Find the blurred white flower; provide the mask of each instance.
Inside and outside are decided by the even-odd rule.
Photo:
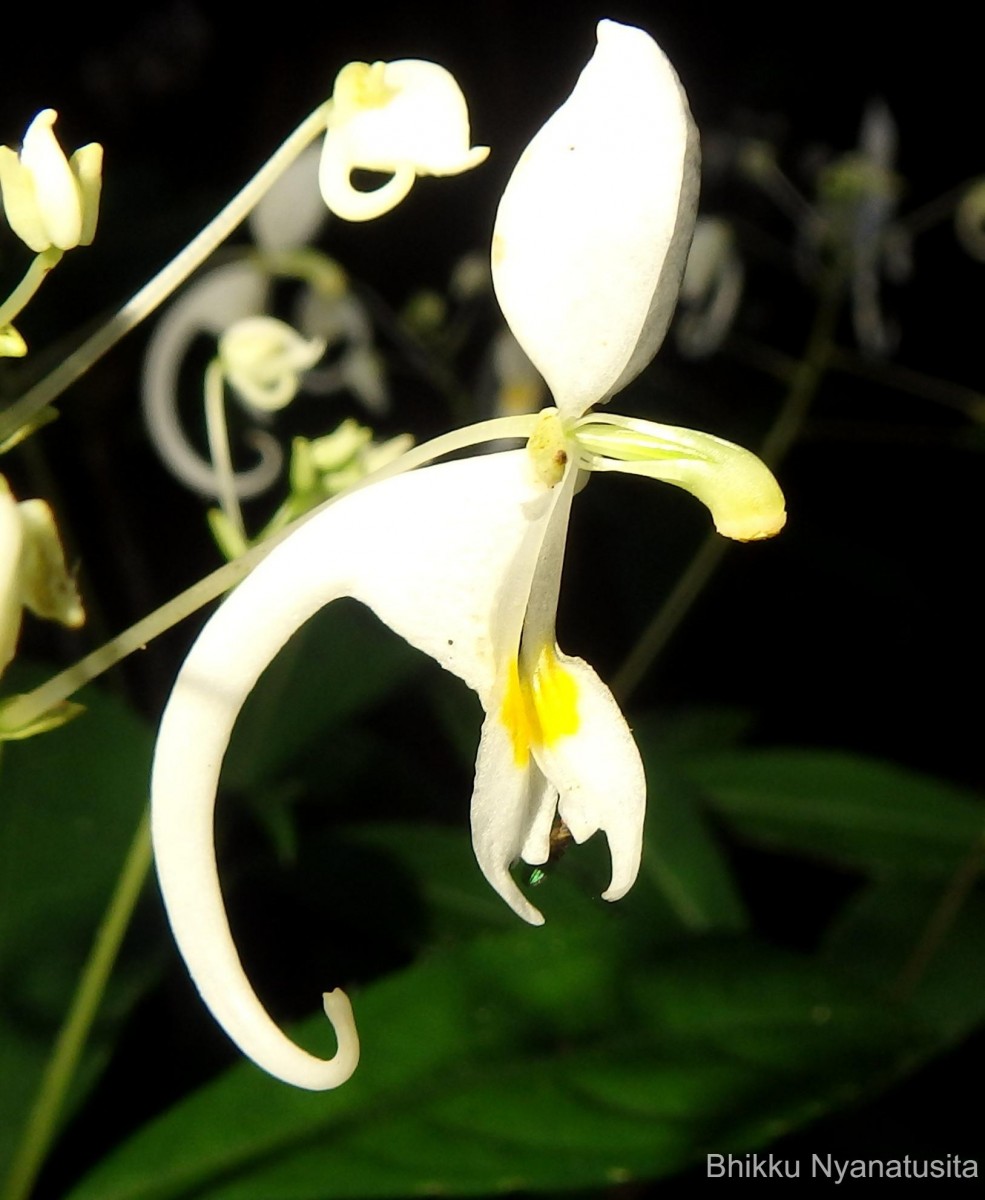
[[[702,216],[697,220],[681,287],[679,309],[674,331],[675,342],[683,355],[695,358],[705,357],[716,351],[731,328],[741,299],[744,281],[744,268],[736,247],[734,233],[729,223],[721,218]]]
[[[320,359],[326,348],[325,340],[318,338],[306,339],[284,322],[270,316],[255,316],[241,319],[228,328],[219,339],[218,355],[226,380],[249,406],[257,412],[275,412],[289,404],[299,389],[302,375]]]

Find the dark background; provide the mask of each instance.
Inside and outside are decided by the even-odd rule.
[[[432,5],[304,7],[289,1],[259,11],[180,0],[119,13],[85,6],[61,16],[5,13],[0,138],[13,145],[36,110],[55,106],[65,147],[99,139],[107,151],[101,227],[94,248],[71,254],[19,325],[39,354],[112,309],[185,242],[311,108],[329,95],[336,70],[349,59],[429,58],[451,68],[469,99],[474,141],[494,146],[486,167],[451,182],[423,181],[400,210],[373,227],[332,223],[323,245],[396,308],[420,285],[442,288],[460,254],[487,245],[497,197],[524,142],[567,93],[592,49],[594,21],[602,15],[642,25],[659,40],[683,78],[714,169],[702,209],[736,216],[753,252],[741,334],[796,357],[806,340],[815,301],[793,267],[791,224],[727,166],[735,134],[753,132],[772,139],[791,178],[809,192],[814,164],[854,145],[863,105],[884,96],[899,124],[903,214],[985,170],[980,121],[980,40],[942,5],[907,20],[886,5],[775,6],[623,3],[612,7],[478,2],[454,11]],[[792,516],[778,543],[733,552],[636,698],[639,707],[715,702],[754,710],[758,741],[865,751],[981,787],[980,436],[969,421],[942,406],[840,374],[826,380],[803,439],[780,471]],[[145,335],[140,330],[68,395],[46,445],[72,546],[101,590],[93,637],[122,628],[216,563],[197,501],[181,492],[151,455],[139,422],[136,382]],[[590,489],[573,533],[561,641],[610,676],[704,533],[703,514],[629,481]],[[962,255],[946,222],[916,240],[912,280],[885,295],[901,333],[899,363],[975,389],[982,380],[981,331],[985,268]],[[959,1093],[983,1062],[981,1037],[877,1103],[808,1131],[779,1153],[808,1157],[813,1150],[869,1157],[956,1151],[981,1129],[980,1106]],[[778,384],[728,355],[694,366],[668,348],[624,407],[756,445],[782,396]],[[776,863],[748,859],[746,887],[772,936],[808,947],[834,884],[819,879],[819,899],[786,904],[788,881]],[[148,716],[156,715],[190,630],[178,630],[126,671],[131,694]],[[392,428],[426,435],[448,424],[440,403],[417,378],[396,392]],[[6,241],[0,280],[16,270]],[[852,344],[847,320],[838,337]]]

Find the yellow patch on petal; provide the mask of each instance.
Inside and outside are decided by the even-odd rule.
[[[500,716],[512,740],[515,764],[521,768],[527,765],[531,748],[554,745],[562,738],[574,734],[579,729],[578,690],[574,678],[558,663],[553,647],[545,646],[538,657],[532,676],[521,676],[517,660],[511,663]]]

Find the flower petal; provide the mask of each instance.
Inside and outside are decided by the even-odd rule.
[[[70,167],[77,182],[82,217],[78,244],[85,246],[92,244],[97,227],[102,184],[103,146],[98,143],[89,143],[74,152],[69,161]]]
[[[338,75],[333,93],[334,109],[324,141],[318,182],[326,205],[339,216],[352,221],[374,219],[396,206],[409,192],[417,175],[453,176],[480,164],[488,156],[488,147],[470,147],[470,130],[466,101],[454,77],[442,66],[421,60],[404,60],[388,63],[349,63]],[[351,186],[350,175],[357,168],[393,173],[390,180],[372,192],[359,192]]]
[[[0,674],[4,671],[15,655],[20,631],[22,610],[21,569],[24,530],[18,506],[4,478],[0,475]]]
[[[23,603],[36,615],[42,618],[57,621],[69,628],[78,628],[84,624],[85,614],[73,574],[69,572],[53,512],[45,500],[35,499],[21,502],[18,507],[24,534],[21,562],[21,587]]]
[[[493,280],[500,305],[518,341],[548,382],[562,416],[570,420],[626,385],[655,355],[670,321],[686,256],[697,197],[697,137],[679,80],[658,45],[643,31],[604,20],[598,27],[598,47],[567,101],[536,135],[519,160],[500,203],[492,245]]]
[[[312,1089],[338,1086],[354,1068],[353,1030],[342,1022],[337,1058],[322,1063],[297,1047],[279,1031],[255,996],[242,969],[225,916],[214,857],[213,810],[221,763],[238,711],[266,665],[304,621],[332,599],[350,595],[368,604],[387,625],[473,686],[487,705],[492,694],[504,618],[510,627],[521,618],[526,596],[511,597],[509,583],[516,559],[524,560],[552,508],[549,491],[533,480],[525,452],[519,451],[462,460],[395,477],[350,493],[318,513],[272,551],[212,616],[188,655],[162,719],[152,779],[152,826],[159,879],[175,937],[195,982],[212,1013],[243,1051],[276,1077]]]
[[[531,758],[522,766],[515,761],[513,742],[497,711],[492,711],[484,721],[477,760],[471,811],[471,833],[476,859],[487,881],[519,917],[533,925],[543,925],[544,917],[525,897],[511,876],[509,868],[519,858],[527,847],[537,847],[532,856],[535,863],[546,861],[547,853],[539,853],[549,833],[557,802],[557,791],[545,778]]]
[[[574,734],[546,740],[532,750],[541,770],[559,792],[558,814],[579,844],[601,829],[607,835],[612,861],[612,881],[602,897],[611,901],[623,897],[636,880],[641,857],[646,788],[642,762],[632,734],[612,694],[589,665],[582,660],[557,653],[557,665],[575,685],[578,725]]]
[[[394,166],[392,177],[379,187],[369,191],[358,190],[351,185],[351,172],[361,165],[356,152],[345,133],[340,131],[330,136],[326,136],[319,167],[319,188],[325,204],[331,212],[344,219],[353,222],[377,219],[395,207],[408,195],[417,176],[412,166],[402,163]]]
[[[12,231],[35,253],[43,252],[51,247],[51,240],[38,207],[35,183],[31,172],[22,164],[15,151],[6,146],[0,146],[0,185],[6,217]]]

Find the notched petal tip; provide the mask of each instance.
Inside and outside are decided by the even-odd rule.
[[[617,901],[630,890],[637,876],[641,859],[646,786],[641,759],[631,732],[611,693],[587,662],[558,652],[558,662],[576,689],[577,727],[564,735],[547,741],[537,749],[538,762],[546,777],[552,780],[559,793],[558,813],[576,842],[581,843],[601,830],[608,840],[613,872],[603,898]]]
[[[602,898],[609,902],[619,901],[629,892],[635,883],[639,870],[641,858],[638,848],[639,844],[633,846],[629,854],[623,852],[623,847],[613,843],[610,837],[610,853],[612,864],[612,872],[609,886],[602,893]]]
[[[513,879],[508,870],[504,868],[502,874],[502,879],[498,880],[486,873],[487,880],[501,897],[518,916],[532,926],[537,927],[545,925],[545,919],[542,913],[529,902]]]

